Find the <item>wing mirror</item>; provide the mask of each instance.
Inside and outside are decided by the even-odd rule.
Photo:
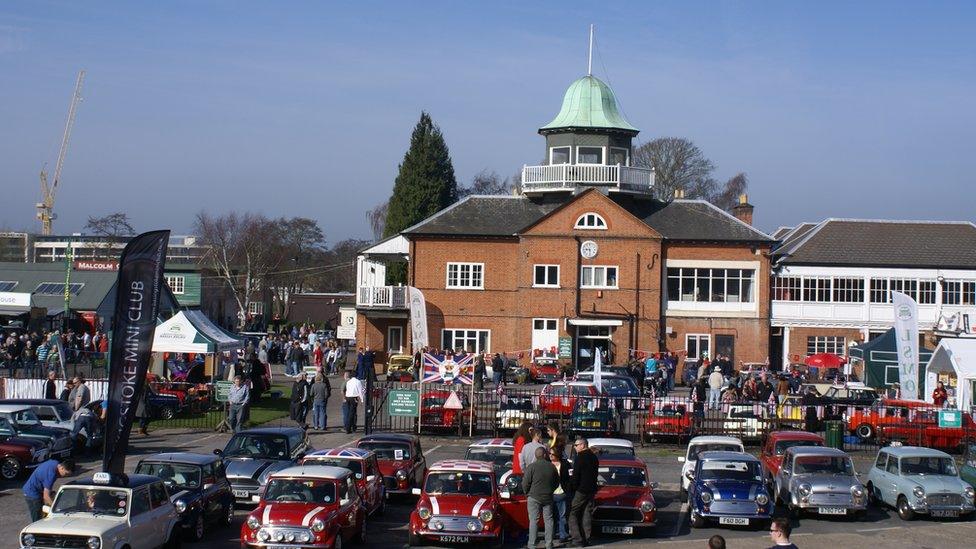
[[[45,517],[50,515],[52,510],[51,506],[47,505],[42,505],[42,513]]]
[[[657,482],[653,482],[650,484],[650,488],[653,490],[658,489],[659,485],[659,483]]]
[[[684,456],[679,456],[677,459],[678,462],[680,463],[684,463],[686,460]]]
[[[368,476],[366,478],[367,482],[371,482],[375,480],[377,476],[373,475],[367,475]]]
[[[688,471],[685,475],[685,477],[689,480],[694,480],[694,472],[692,471]]]
[[[411,489],[411,494],[413,495],[417,495],[417,496],[421,495],[421,489],[416,487]]]
[[[500,489],[499,492],[499,497],[502,499],[509,499],[511,498],[511,494],[509,490],[505,489]]]
[[[223,454],[222,450],[220,449],[214,449],[213,452],[214,455],[218,456],[222,456]]]

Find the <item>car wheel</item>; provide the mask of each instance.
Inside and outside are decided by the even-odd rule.
[[[203,539],[205,535],[205,524],[204,515],[201,511],[197,516],[192,528],[189,533],[189,537],[191,541],[199,541]]]
[[[501,549],[504,547],[506,534],[504,528],[501,528],[497,541],[493,545],[493,549]]]
[[[869,424],[862,424],[857,427],[856,432],[857,436],[864,440],[869,440],[874,438],[875,434],[874,427]]]
[[[907,521],[912,521],[915,517],[915,512],[911,509],[905,496],[900,496],[897,501],[897,511],[898,515],[902,520]]]
[[[379,506],[376,511],[376,513],[379,517],[385,514],[385,510],[387,497],[385,489],[384,489],[380,498],[380,502]]]
[[[868,505],[881,505],[882,503],[872,483],[869,482],[866,486],[866,488],[868,499]]]
[[[700,515],[692,508],[689,512],[690,524],[691,528],[703,528],[706,523],[705,518]]]
[[[233,525],[235,509],[233,500],[224,507],[224,526],[230,527]]]
[[[0,461],[0,476],[5,480],[12,480],[17,478],[20,474],[22,470],[22,467],[19,461],[15,457],[9,456]]]
[[[342,542],[341,531],[337,531],[335,535],[335,540],[333,545],[333,549],[341,549],[342,547]]]
[[[169,538],[165,546],[166,549],[180,549],[182,546],[182,539],[179,533],[178,528],[174,528],[170,533]]]
[[[162,407],[159,412],[160,418],[163,420],[170,420],[174,418],[176,414],[174,409],[170,407]]]

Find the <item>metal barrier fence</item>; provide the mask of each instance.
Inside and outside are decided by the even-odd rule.
[[[707,435],[735,436],[752,445],[762,444],[772,430],[803,430],[822,434],[828,444],[852,451],[873,451],[892,442],[958,451],[976,442],[976,427],[970,414],[958,414],[959,426],[940,425],[939,412],[945,410],[921,403],[898,405],[881,402],[862,406],[823,405],[807,406],[789,400],[784,403],[746,402],[722,402],[715,406],[694,402],[684,394],[657,398],[629,396],[619,397],[561,394],[543,389],[515,386],[475,391],[470,386],[388,382],[373,383],[371,430],[465,436],[511,436],[524,420],[534,424],[556,424],[562,432],[597,437],[623,437],[645,445],[659,443],[685,444],[692,436]],[[416,391],[419,395],[419,416],[390,415],[391,391]],[[452,392],[456,392],[461,409],[445,408]]]

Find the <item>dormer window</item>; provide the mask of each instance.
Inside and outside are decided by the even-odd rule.
[[[604,151],[603,147],[577,147],[577,164],[604,164],[603,160],[604,158]]]
[[[571,160],[571,147],[565,146],[567,147],[554,147],[550,149],[550,165],[569,164]]]
[[[574,229],[607,230],[607,225],[603,217],[597,213],[589,212],[580,216],[577,220]]]

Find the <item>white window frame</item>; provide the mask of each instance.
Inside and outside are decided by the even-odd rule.
[[[581,267],[580,276],[580,289],[619,289],[619,279],[620,275],[619,266],[615,265],[585,265]],[[593,283],[589,285],[584,284],[584,272],[591,271],[591,280],[596,281],[596,274],[599,270],[603,270],[603,278],[604,284],[600,285]],[[609,285],[605,283],[609,278],[608,273],[610,269],[614,269],[615,275],[614,279],[615,281],[614,285]]]
[[[587,212],[579,216],[574,225],[574,229],[591,230],[608,230],[608,225],[605,218],[601,215],[595,212]],[[592,220],[592,224],[588,223]]]
[[[448,262],[446,265],[446,278],[445,285],[446,289],[473,290],[484,290],[484,278],[485,274],[484,263],[462,262]],[[469,284],[466,285],[462,284],[462,275],[465,268],[469,269]],[[455,284],[450,283],[452,278],[451,273],[452,267],[457,267],[457,274]],[[476,266],[480,274],[477,286],[474,283],[474,276]]]
[[[255,315],[263,315],[264,309],[264,303],[260,301],[252,301],[248,303],[248,314]]]
[[[185,281],[186,277],[183,275],[165,275],[166,284],[174,295],[185,295]]]
[[[830,353],[842,356],[846,355],[847,343],[847,338],[844,336],[837,336],[830,335],[826,336],[807,336],[807,355],[823,353]],[[814,352],[811,354],[811,343]]]
[[[549,148],[549,165],[565,165],[572,164],[573,154],[573,146],[557,146]],[[553,159],[553,153],[555,149],[569,149],[568,160],[566,163],[554,164]]]
[[[579,146],[576,146],[576,165],[606,165],[605,163],[607,159],[607,147],[603,146],[596,146],[583,145]],[[579,158],[580,156],[580,149],[585,148],[601,149],[601,162],[597,162],[593,163],[589,162],[581,162]]]
[[[556,264],[535,264],[533,267],[533,280],[532,287],[537,288],[560,288],[560,265]],[[539,268],[543,268],[545,282],[540,284],[537,280],[537,271]],[[555,267],[555,281],[551,281],[549,277],[551,267]]]
[[[400,354],[403,352],[404,334],[403,326],[395,325],[391,325],[387,327],[387,336],[386,345],[388,353],[393,354]],[[394,331],[399,332],[399,347],[395,349],[390,345],[393,339],[392,335]]]
[[[690,347],[689,342],[694,338],[698,343],[696,356],[692,357],[690,353],[686,355],[686,359],[692,359],[696,361],[696,363],[701,360],[702,350],[701,341],[703,340],[708,342],[708,349],[706,352],[708,357],[712,358],[711,342],[712,338],[710,334],[694,333],[689,333],[685,335],[685,349],[686,353]]]
[[[607,160],[609,163],[609,155],[612,155],[614,151],[625,151],[625,162],[621,166],[629,166],[630,156],[630,152],[628,148],[624,147],[614,147],[610,146],[609,149],[609,154]]]
[[[469,340],[467,332],[475,331],[474,344],[474,353],[480,353],[490,352],[491,346],[491,330],[478,328],[445,328],[441,330],[441,347],[445,349],[452,349],[459,350],[455,342],[458,341],[457,332],[465,332],[460,339],[466,342]],[[479,348],[479,340],[482,333],[486,334],[486,343],[485,348]],[[445,336],[447,332],[452,332],[451,337],[451,345],[448,345]],[[467,345],[459,349],[467,353]]]

